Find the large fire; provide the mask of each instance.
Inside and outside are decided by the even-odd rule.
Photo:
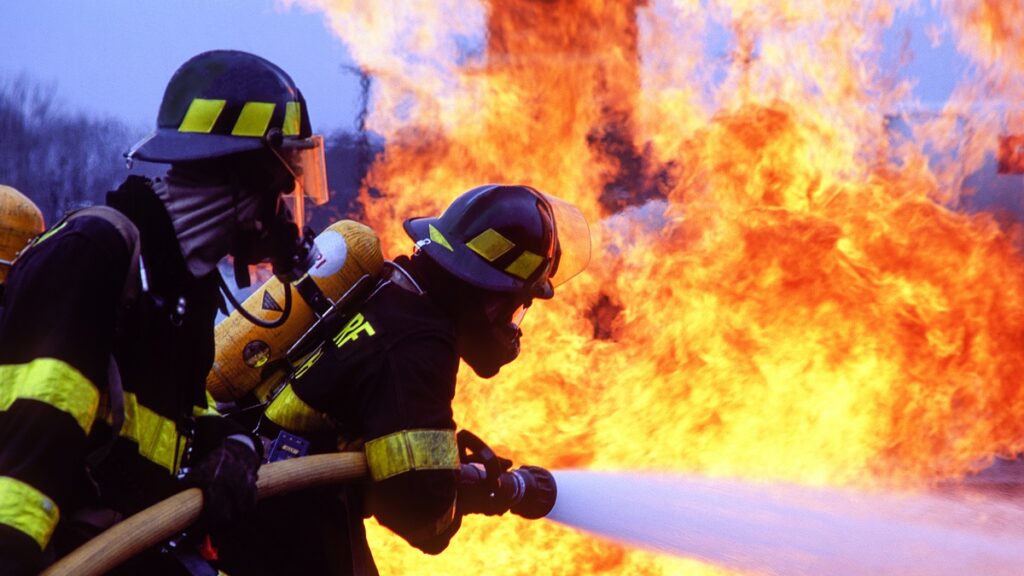
[[[528,314],[523,357],[489,382],[461,372],[455,419],[519,463],[562,469],[668,470],[819,485],[893,485],[913,487],[972,472],[995,456],[1024,451],[1024,272],[1014,227],[987,214],[958,210],[966,176],[996,153],[1001,135],[1024,132],[1014,109],[986,109],[986,102],[1012,103],[1024,95],[1024,7],[1000,0],[950,0],[940,6],[944,24],[929,31],[936,41],[953,42],[975,65],[943,110],[894,130],[912,90],[896,69],[911,54],[884,56],[882,37],[897,15],[924,9],[910,0],[732,0],[537,0],[398,2],[293,0],[321,11],[374,81],[374,107],[368,126],[387,137],[386,153],[372,168],[363,191],[367,220],[382,235],[389,257],[411,248],[399,224],[405,216],[437,214],[456,194],[483,182],[527,183],[578,204],[592,223],[594,251],[590,268]],[[543,521],[468,517],[448,552],[428,558],[376,526],[370,536],[382,574],[483,572],[501,574],[627,574],[718,573],[715,568],[620,547]]]

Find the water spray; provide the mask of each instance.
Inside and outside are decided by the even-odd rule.
[[[1024,573],[1024,498],[966,490],[921,494],[871,492],[687,476],[583,471],[557,471],[554,475],[561,490],[548,519],[626,544],[753,573],[786,576],[866,576],[889,575],[911,576],[1016,575]]]

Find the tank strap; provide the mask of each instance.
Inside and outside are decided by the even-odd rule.
[[[111,224],[123,238],[130,254],[129,268],[125,279],[117,312],[116,330],[120,330],[123,317],[136,299],[142,282],[141,273],[141,243],[138,229],[130,219],[116,209],[106,206],[93,206],[68,213],[58,225],[83,217],[94,217],[102,219]],[[111,354],[109,364],[106,396],[111,417],[111,434],[109,439],[85,456],[87,467],[95,467],[107,456],[118,438],[125,419],[124,392],[119,368],[115,356]]]
[[[294,287],[299,295],[316,314],[318,317],[322,317],[329,311],[332,306],[331,302],[309,274],[307,273],[301,279],[294,283]]]
[[[141,284],[140,273],[141,247],[140,237],[138,229],[128,217],[119,211],[109,206],[94,206],[74,211],[65,216],[64,220],[69,221],[84,217],[95,217],[103,219],[115,227],[124,240],[131,255],[128,273],[126,277],[121,299],[122,309],[129,308],[138,296],[138,288]]]

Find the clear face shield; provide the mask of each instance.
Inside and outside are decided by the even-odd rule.
[[[323,205],[329,200],[324,149],[324,139],[322,135],[314,135],[296,144],[289,143],[279,149],[272,147],[271,148],[295,179],[295,186],[292,192],[284,196],[286,202],[293,215],[296,224],[301,231],[305,225],[304,204],[307,197],[316,205]]]
[[[550,209],[557,240],[557,245],[548,276],[553,288],[563,284],[583,271],[589,263],[591,256],[591,240],[589,226],[583,214],[577,207],[570,203],[545,193],[540,193]]]
[[[541,192],[540,195],[551,216],[547,221],[552,228],[548,233],[558,241],[552,245],[550,253],[546,255],[549,263],[548,269],[541,277],[541,282],[545,279],[550,282],[552,288],[563,284],[583,271],[588,264],[591,256],[591,244],[589,226],[581,211],[575,206],[558,198]],[[515,328],[519,329],[534,298],[529,298],[524,301],[520,298],[492,304],[485,307],[490,321],[507,318]]]

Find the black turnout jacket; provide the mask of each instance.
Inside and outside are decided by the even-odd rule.
[[[108,204],[127,216],[139,230],[141,261],[140,272],[131,271],[134,251],[116,227],[104,218],[85,216],[57,223],[18,258],[9,275],[0,312],[0,570],[5,575],[37,570],[45,563],[70,551],[112,521],[138,511],[180,490],[177,477],[189,451],[199,454],[240,429],[206,410],[205,379],[213,360],[215,315],[221,299],[215,274],[195,279],[186,268],[168,214],[146,180],[133,176],[108,197]],[[134,287],[135,298],[126,301],[126,282]],[[121,393],[109,384],[115,376],[120,380]]]

